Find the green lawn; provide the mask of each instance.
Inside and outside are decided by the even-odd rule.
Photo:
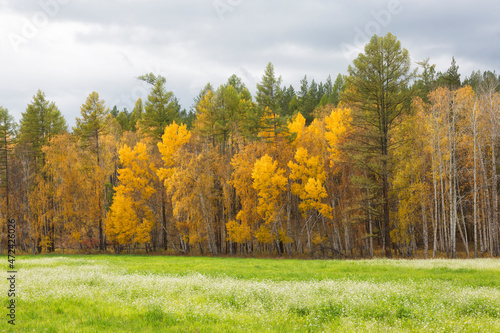
[[[9,325],[4,314],[0,330],[7,332],[173,332],[310,331],[328,331],[393,332],[408,331],[439,332],[498,332],[500,327],[500,260],[489,259],[469,260],[370,260],[357,261],[296,260],[108,255],[85,256],[69,255],[18,256],[16,263],[18,271],[16,285],[17,299],[16,326]],[[3,256],[5,271],[7,277],[7,258]],[[8,289],[8,281],[3,278],[4,291]],[[3,291],[5,307],[8,297]]]

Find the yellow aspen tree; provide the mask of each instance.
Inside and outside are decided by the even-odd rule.
[[[492,257],[500,255],[499,226],[499,219],[498,180],[498,164],[497,159],[498,149],[497,147],[500,134],[500,93],[498,92],[499,80],[490,76],[487,81],[483,84],[480,101],[483,109],[483,114],[486,132],[488,136],[484,143],[484,150],[489,150],[489,166],[484,166],[490,170],[491,176],[491,181],[485,181],[486,185],[489,182],[491,187],[490,194],[491,200],[489,212],[488,234],[487,247]]]
[[[175,121],[166,127],[162,136],[162,141],[157,144],[161,159],[155,171],[160,181],[163,185],[159,190],[161,195],[162,207],[161,216],[162,214],[161,224],[164,246],[165,250],[166,248],[167,237],[176,250],[180,251],[172,240],[167,225],[167,207],[170,211],[171,209],[170,205],[167,206],[167,194],[171,192],[172,175],[176,172],[175,164],[179,162],[180,157],[179,152],[183,146],[189,142],[191,137],[191,132],[187,130],[186,124],[178,125]],[[170,199],[175,210],[175,203],[171,197]]]
[[[97,246],[94,235],[96,227],[95,223],[101,214],[100,205],[95,194],[97,184],[102,182],[104,172],[110,175],[109,166],[111,162],[104,149],[100,159],[101,167],[95,167],[94,159],[90,156],[88,151],[80,148],[74,135],[62,134],[53,137],[46,146],[42,148],[46,161],[44,169],[45,181],[50,187],[51,203],[53,207],[51,208],[53,221],[52,226],[52,244],[55,240],[55,236],[59,236],[60,240],[59,246],[65,246],[66,242],[78,241],[81,248]],[[101,139],[101,148],[113,146],[114,142],[109,143],[103,135]],[[70,238],[66,238],[66,232],[70,234]]]
[[[468,195],[469,189],[473,182],[470,171],[474,166],[470,164],[473,160],[474,153],[471,144],[473,145],[473,138],[470,137],[467,129],[469,126],[469,116],[475,112],[477,98],[476,95],[470,86],[465,86],[455,91],[453,108],[457,118],[456,149],[456,155],[454,181],[456,182],[453,184],[457,203],[456,208],[457,212],[455,214],[458,231],[458,235],[462,240],[467,257],[470,255],[469,246],[469,236],[467,219],[469,214],[465,212],[464,196]],[[454,244],[452,255],[456,253],[456,245]]]
[[[281,196],[288,182],[283,169],[278,167],[278,163],[272,159],[269,155],[265,154],[264,156],[256,161],[252,172],[253,186],[258,194],[258,202],[257,211],[262,218],[264,219],[266,226],[270,227],[270,231],[274,234],[274,238],[277,243],[277,247],[279,250],[279,236],[278,225],[282,217],[284,205],[281,200]]]
[[[326,191],[323,185],[326,179],[326,174],[323,168],[323,162],[319,156],[310,156],[305,148],[299,147],[296,152],[295,157],[296,163],[291,160],[288,164],[291,172],[290,174],[290,178],[297,181],[291,185],[291,189],[292,193],[298,196],[302,201],[299,207],[304,214],[311,209],[316,209],[322,214],[327,217],[331,217],[331,209],[327,204],[321,203],[321,200],[327,197]]]
[[[233,242],[243,244],[251,239],[251,229],[249,225],[245,223],[244,224],[240,224],[236,221],[234,220],[230,220],[226,225],[227,230],[229,239]]]
[[[446,120],[448,112],[441,111],[446,108],[452,103],[448,89],[443,88],[439,88],[429,94],[429,105],[422,109],[429,114],[426,123],[430,134],[428,138],[431,149],[432,172],[434,191],[434,219],[436,226],[434,230],[434,235],[435,243],[433,251],[433,256],[437,255],[437,250],[449,252],[448,240],[448,226],[446,222],[448,218],[447,206],[445,202],[446,198],[446,180],[448,176],[447,166],[450,159],[450,155],[447,148],[448,137],[446,133],[447,128],[446,124]]]
[[[51,139],[49,145],[43,148],[43,151],[46,156],[46,173],[52,175],[54,190],[54,200],[57,204],[54,219],[60,222],[61,232],[65,232],[69,233],[70,237],[69,241],[78,241],[82,249],[85,236],[90,241],[92,233],[90,221],[87,221],[89,214],[92,210],[89,205],[89,197],[93,196],[93,192],[85,166],[82,162],[82,152],[77,146],[76,139],[70,134],[58,135]]]
[[[30,232],[30,237],[34,242],[35,245],[40,253],[46,253],[53,247],[52,230],[54,221],[53,220],[53,211],[50,204],[51,192],[50,183],[44,179],[41,175],[38,175],[35,180],[35,186],[29,194],[29,198],[31,203],[31,213],[34,218]]]
[[[335,108],[325,119],[325,129],[326,127],[325,137],[328,143],[328,150],[331,155],[331,162],[334,163],[340,158],[340,149],[341,144],[352,130],[351,123],[352,122],[351,109],[349,108]]]
[[[342,255],[344,253],[340,236],[342,228],[344,233],[344,239],[345,253],[349,252],[352,248],[351,235],[353,231],[351,222],[355,219],[354,213],[361,211],[365,215],[368,222],[368,230],[364,233],[373,236],[372,220],[372,207],[371,196],[368,190],[366,194],[356,190],[352,180],[357,175],[348,149],[351,142],[350,137],[354,131],[352,124],[353,118],[351,109],[342,106],[343,103],[339,103],[339,107],[335,108],[331,108],[323,111],[326,115],[324,119],[324,137],[326,142],[326,146],[329,174],[329,192],[331,196],[331,205],[333,209],[334,217],[334,232],[338,237],[330,242],[336,244],[337,252]],[[358,202],[367,197],[365,211],[360,208]],[[372,238],[370,238],[370,253],[372,253],[373,245]],[[355,93],[355,89],[348,87],[348,89],[351,93]],[[362,226],[360,226],[359,232],[363,233]],[[357,238],[364,238],[363,234]]]
[[[218,195],[214,190],[214,181],[213,158],[219,154],[213,151],[208,152],[194,153],[186,152],[178,155],[178,165],[174,170],[168,182],[168,193],[171,198],[173,207],[173,215],[177,222],[177,226],[180,230],[184,242],[182,251],[185,252],[189,251],[189,243],[197,244],[201,247],[201,242],[206,240],[209,252],[216,256],[219,252],[216,236],[216,226]]]
[[[155,217],[149,205],[149,200],[156,191],[153,185],[155,175],[151,168],[151,164],[146,149],[146,145],[140,142],[132,149],[127,146],[123,147],[119,152],[120,161],[123,166],[119,171],[119,177],[120,185],[116,188],[116,192],[113,203],[110,209],[110,213],[107,219],[106,232],[110,239],[121,245],[127,245],[135,243],[141,244],[149,242],[151,229],[155,221]]]
[[[318,228],[313,240],[313,244],[320,245],[320,250],[324,253],[325,249],[322,245],[328,240],[332,255],[339,251],[334,235],[338,234],[338,225],[334,211],[336,198],[339,192],[339,188],[338,184],[341,178],[339,177],[338,172],[341,168],[338,165],[332,166],[328,143],[325,137],[326,132],[325,123],[325,119],[326,115],[322,116],[324,113],[318,113],[322,118],[316,119],[306,128],[304,136],[304,146],[310,155],[319,157],[323,167],[323,169],[326,174],[326,178],[322,185],[326,191],[327,196],[321,201],[327,203],[331,210],[331,216],[320,214],[323,216],[317,216],[320,222],[317,224]],[[329,105],[322,108],[323,111],[331,112],[333,106]]]
[[[393,190],[397,197],[397,202],[398,206],[395,215],[395,227],[391,232],[391,238],[400,247],[400,251],[405,255],[411,256],[415,253],[417,244],[417,230],[422,230],[425,256],[427,256],[428,242],[427,209],[431,205],[427,203],[428,183],[427,174],[429,154],[429,150],[426,141],[429,134],[422,118],[426,116],[422,113],[416,111],[414,114],[406,116],[400,127],[394,132],[394,140],[407,143],[394,151],[395,163],[395,169],[393,183]],[[416,110],[418,110],[418,104],[423,101],[416,101]]]
[[[252,174],[255,163],[266,147],[258,142],[254,142],[247,145],[237,154],[232,158],[231,165],[233,169],[231,177],[230,184],[235,187],[236,196],[240,199],[241,208],[236,217],[236,221],[226,225],[228,232],[229,239],[233,242],[239,243],[249,241],[257,228],[260,217],[257,211],[258,199],[257,191],[253,186],[253,181]],[[245,231],[251,230],[250,235]],[[240,222],[238,227],[234,222],[238,223]]]
[[[439,88],[429,94],[430,108],[428,125],[430,134],[431,155],[433,168],[435,205],[439,200],[440,208],[436,207],[435,218],[440,235],[438,244],[441,251],[446,251],[447,256],[456,257],[456,239],[459,234],[465,244],[467,235],[462,228],[462,223],[466,229],[461,196],[461,174],[463,170],[462,155],[467,150],[462,133],[465,126],[464,122],[468,114],[473,112],[473,91],[469,86],[452,91],[445,88]],[[486,186],[485,191],[489,191]]]
[[[292,137],[293,138],[292,143],[293,146],[296,147],[301,144],[304,131],[305,131],[306,125],[306,121],[305,119],[299,111],[292,121],[288,123],[288,130]]]
[[[178,125],[174,122],[166,127],[164,133],[162,137],[162,142],[157,143],[164,165],[156,171],[161,180],[165,180],[172,175],[173,171],[173,167],[175,163],[175,155],[178,150],[184,145],[189,142],[191,135],[190,131],[188,131],[186,125]]]
[[[300,198],[299,209],[305,219],[305,229],[307,232],[307,241],[309,252],[312,253],[312,231],[318,219],[316,212],[328,218],[332,218],[332,209],[328,204],[321,202],[328,196],[324,185],[326,178],[326,174],[323,168],[323,162],[319,156],[310,156],[305,148],[299,147],[296,152],[295,157],[295,162],[291,161],[287,164],[290,169],[290,179],[295,181],[291,186],[291,192]]]

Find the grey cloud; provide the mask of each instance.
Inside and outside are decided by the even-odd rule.
[[[0,104],[10,109],[18,119],[38,88],[42,89],[57,103],[71,125],[86,97],[93,90],[98,91],[109,104],[133,107],[132,100],[140,86],[135,77],[146,72],[153,71],[165,76],[168,88],[178,96],[183,107],[190,108],[193,98],[209,81],[215,86],[224,83],[231,74],[238,74],[253,92],[262,75],[267,62],[272,61],[278,75],[282,75],[285,84],[298,85],[301,78],[307,74],[309,80],[324,81],[330,74],[333,78],[339,73],[345,73],[350,62],[343,54],[341,45],[355,43],[356,33],[365,30],[381,11],[387,10],[392,0],[363,1],[291,0],[262,1],[250,0],[233,1],[217,0],[227,5],[225,13],[217,10],[215,0],[131,1],[64,0],[57,14],[50,17],[49,23],[16,54],[9,46],[6,38],[0,39],[0,59],[3,63],[2,74],[6,82],[0,82]],[[474,68],[499,70],[500,23],[497,17],[500,7],[497,1],[410,1],[400,0],[401,13],[391,15],[389,22],[378,26],[381,35],[390,32],[397,36],[416,62],[430,56],[432,62],[438,62],[438,70],[445,71],[451,60],[451,56],[455,56],[464,75]],[[42,10],[38,1],[14,1],[0,0],[0,14],[12,19],[15,26],[8,26],[3,29],[18,31],[22,25],[21,17],[28,20]],[[59,36],[56,29],[62,29],[67,33]]]

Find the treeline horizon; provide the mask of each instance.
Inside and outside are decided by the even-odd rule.
[[[151,86],[147,101],[138,99],[132,111],[109,108],[96,92],[91,93],[81,107],[81,114],[71,132],[57,105],[38,90],[17,125],[0,100],[0,249],[5,252],[7,241],[7,221],[14,218],[17,223],[17,249],[27,253],[49,253],[59,249],[74,249],[82,251],[168,253],[223,255],[260,255],[334,258],[407,257],[496,257],[500,255],[498,200],[498,158],[500,130],[500,74],[476,71],[462,81],[454,57],[446,73],[437,72],[427,58],[413,70],[408,52],[391,33],[381,37],[375,35],[349,67],[348,73],[318,84],[305,76],[299,89],[284,85],[269,62],[253,96],[239,77],[233,75],[221,86],[213,88],[209,82],[194,100],[194,113],[182,110],[174,94],[166,88],[166,78],[150,73],[138,78]]]

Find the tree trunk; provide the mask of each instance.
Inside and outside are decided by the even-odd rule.
[[[422,190],[421,196],[422,204],[421,208],[422,212],[423,233],[424,251],[425,255],[425,259],[427,259],[428,255],[428,233],[427,218],[425,200],[425,195]]]
[[[167,250],[168,246],[167,237],[167,232],[166,209],[165,204],[166,206],[164,195],[165,190],[163,184],[160,188],[161,194],[161,202],[162,208],[161,206],[162,211],[161,213],[162,219],[161,224],[162,222],[161,236],[162,234],[162,244],[163,250]]]
[[[382,181],[383,216],[384,225],[385,243],[385,256],[391,259],[392,255],[391,247],[390,228],[390,219],[389,202],[389,198],[388,191],[389,193],[388,173],[388,169],[387,162],[386,158],[388,157],[387,144],[387,132],[385,129],[384,133],[384,137],[382,139],[383,143],[382,144]]]
[[[478,192],[477,187],[477,120],[476,115],[477,111],[476,104],[474,107],[473,130],[473,218],[474,250],[474,257],[478,259],[478,250],[477,227],[477,216],[478,212],[477,207],[477,196]]]
[[[492,161],[492,203],[493,207],[492,213],[493,217],[490,223],[490,228],[491,246],[490,253],[492,257],[499,255],[498,242],[498,233],[497,229],[498,219],[498,194],[497,185],[498,181],[497,176],[496,156],[495,144],[496,138],[494,134],[491,139]]]
[[[374,255],[373,252],[373,224],[371,210],[371,204],[369,199],[368,204],[368,210],[369,230],[370,237],[369,238],[369,250],[370,256],[372,259]]]

